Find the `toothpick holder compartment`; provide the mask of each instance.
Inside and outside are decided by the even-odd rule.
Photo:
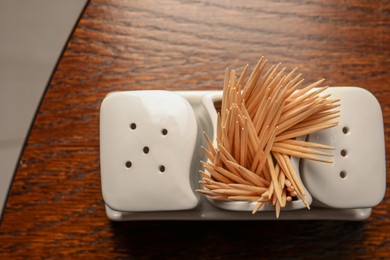
[[[216,105],[222,98],[222,91],[126,91],[109,93],[102,103],[100,113],[100,152],[102,193],[108,218],[115,221],[138,220],[249,220],[276,219],[270,202],[264,203],[257,214],[251,214],[253,202],[215,200],[209,196],[196,192],[202,186],[198,183],[202,178],[198,171],[207,172],[204,167],[209,160],[202,149],[208,145],[211,140],[215,145],[217,133],[217,110]],[[288,203],[282,210],[280,219],[322,219],[361,220],[370,217],[372,208],[380,202],[384,196],[386,181],[386,173],[384,135],[382,113],[378,102],[373,95],[364,89],[353,87],[332,87],[325,91],[340,100],[340,120],[338,126],[299,138],[333,147],[333,163],[323,163],[306,159],[298,159],[292,156],[291,162],[303,186],[303,191],[306,195],[305,203],[298,198]],[[205,133],[210,139],[205,138]]]

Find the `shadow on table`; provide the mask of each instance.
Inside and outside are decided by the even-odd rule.
[[[116,251],[138,259],[154,257],[165,258],[196,258],[207,259],[211,258],[226,259],[239,258],[246,259],[250,258],[299,257],[310,258],[351,257],[358,255],[364,236],[364,230],[365,222],[325,221],[208,221],[200,222],[182,221],[162,221],[157,222],[127,222],[111,223],[116,242]]]

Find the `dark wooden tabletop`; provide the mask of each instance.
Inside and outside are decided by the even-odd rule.
[[[390,258],[390,173],[389,140],[390,124],[390,3],[386,1],[341,1],[337,0],[289,1],[147,1],[98,0],[89,2],[76,27],[57,66],[38,111],[18,166],[0,228],[0,259],[31,257],[117,257],[126,256],[138,259],[151,258],[199,258],[240,259],[285,257],[354,259],[359,258]],[[298,67],[308,82],[325,77],[329,86],[360,86],[372,92],[380,102],[383,112],[386,139],[387,189],[384,200],[373,209],[372,215],[367,221],[359,222],[329,221],[240,221],[193,222],[161,221],[112,223],[106,218],[101,191],[99,160],[99,107],[104,96],[110,91],[144,89],[186,90],[221,89],[225,67],[235,67],[240,71],[247,63],[253,66],[263,54],[272,63],[281,62],[288,68]]]

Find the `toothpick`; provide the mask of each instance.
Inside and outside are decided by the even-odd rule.
[[[302,75],[303,74],[299,74],[291,81],[295,82],[293,84],[294,84],[293,86],[289,88],[286,94],[287,97],[289,97],[296,91],[300,88],[305,80],[304,79],[300,79]],[[296,83],[295,83],[296,80],[300,80]]]
[[[214,157],[215,155],[215,149],[211,141],[208,136],[204,131],[203,134],[205,138],[208,145],[208,148],[210,152],[211,152]]]
[[[219,181],[226,183],[231,183],[232,181],[228,178],[218,172],[210,165],[202,161],[201,162],[202,164],[205,169],[209,172],[212,177]]]
[[[320,80],[319,80],[311,84],[306,87],[303,88],[298,91],[294,92],[291,96],[291,98],[297,98],[297,97],[302,95],[306,93],[312,89],[322,84],[325,80],[326,79],[322,79]]]
[[[228,137],[226,128],[224,126],[222,129],[222,146],[227,150],[229,154],[231,153],[231,149],[229,137]]]
[[[213,168],[217,171],[217,172],[230,179],[236,182],[236,183],[243,184],[249,184],[249,182],[240,177],[241,176],[236,175],[229,171],[221,167],[217,167],[219,166]]]
[[[326,156],[330,157],[333,156],[333,155],[329,153],[323,152],[319,150],[312,149],[301,146],[296,145],[287,143],[284,141],[282,142],[275,142],[272,149],[271,150],[274,151],[273,149],[276,148],[280,148],[289,150],[301,153],[305,153],[309,155],[314,154]],[[280,151],[279,152],[280,154]]]
[[[284,207],[286,206],[287,200],[287,194],[285,189],[283,189],[282,192],[282,202],[281,207],[285,208]]]
[[[286,107],[285,105],[284,112],[289,110],[296,106],[299,106],[303,102],[312,101],[318,99],[326,99],[325,97],[321,97],[318,95],[327,89],[328,89],[328,86],[324,87],[322,87],[310,92],[308,92],[297,97],[296,98],[292,97],[287,98]]]
[[[221,112],[218,112],[217,115],[217,137],[221,139],[222,137],[222,125],[224,124],[221,118]]]
[[[255,214],[261,207],[264,203],[262,202],[257,202],[257,203],[252,212],[252,214]]]
[[[277,131],[277,127],[276,126],[275,131],[272,131],[272,135],[271,136],[268,140],[267,145],[265,148],[263,156],[260,160],[256,168],[256,174],[259,174],[263,169],[267,159],[271,151],[273,144],[275,140],[275,132]]]
[[[248,180],[259,187],[266,187],[269,185],[269,181],[268,181],[252,172],[249,170],[241,166],[234,162],[230,161],[227,163],[231,165],[234,167],[239,170],[243,177],[244,175],[247,180]]]
[[[241,142],[240,137],[241,136],[239,123],[240,122],[236,121],[234,131],[234,159],[235,157],[236,161],[240,161],[241,146],[240,143]]]
[[[283,190],[285,186],[285,175],[281,169],[279,164],[276,164],[275,167],[276,173],[278,177],[278,180],[280,188]]]
[[[333,120],[338,118],[341,116],[338,114],[334,114],[336,115],[324,116],[321,118],[315,118],[309,117],[304,120],[306,121],[303,121],[297,124],[290,128],[290,130],[293,130],[301,128],[307,128],[315,126],[326,123],[330,123],[334,122]]]
[[[203,152],[210,161],[214,161],[214,157],[215,158],[212,153],[202,146],[201,145],[201,150],[202,148]]]
[[[298,69],[296,66],[294,69],[289,72],[289,73],[285,78],[283,84],[284,85],[289,84],[287,83],[292,82],[294,81],[290,80],[296,72]]]
[[[206,188],[210,190],[217,189],[219,188],[219,186],[207,183],[208,182],[203,181],[199,181],[200,184]]]
[[[265,86],[269,85],[269,84],[273,79],[279,68],[281,64],[282,63],[278,63],[267,76],[264,83],[262,84]]]
[[[270,169],[271,176],[273,185],[275,190],[275,194],[279,203],[281,204],[282,200],[281,195],[282,193],[280,185],[279,185],[276,173],[272,160],[272,156],[270,155],[268,155],[268,161],[267,159],[269,169]]]
[[[240,86],[242,85],[247,73],[248,67],[249,69],[249,64],[247,64],[244,68],[236,85],[237,86],[235,87]]]
[[[263,187],[261,187],[245,184],[237,184],[231,183],[233,184],[229,184],[229,186],[240,189],[245,190],[251,191],[256,193],[263,194],[266,190],[267,192],[267,188]]]
[[[282,141],[288,139],[290,139],[302,136],[316,132],[318,132],[325,129],[333,127],[337,125],[337,123],[326,123],[316,126],[315,126],[308,128],[301,128],[294,130],[288,130],[280,134],[275,138],[275,142]]]
[[[237,201],[247,201],[256,202],[258,198],[258,196],[228,196],[229,201],[230,200]]]
[[[199,173],[203,179],[204,180],[211,180],[211,179],[210,175],[206,174],[204,171],[200,170],[199,169]]]
[[[241,129],[241,134],[240,138],[241,142],[240,153],[240,161],[239,159],[240,165],[242,165],[243,167],[247,167],[247,151],[248,147],[247,142],[247,137],[246,128],[244,127],[242,128]]]
[[[217,196],[210,196],[211,199],[221,201],[228,201],[229,200],[227,196],[221,195]]]
[[[287,163],[291,160],[287,157],[286,159],[282,154],[277,153],[273,153],[274,156],[287,178],[286,183],[289,184],[290,188],[293,185],[297,187],[298,187],[297,181],[298,182],[300,183],[300,181],[297,177],[296,174],[294,174],[289,166],[291,166]],[[303,202],[305,196],[304,192],[299,192],[300,196]]]
[[[219,195],[210,190],[200,189],[196,189],[196,193],[197,192],[210,196],[216,196]]]
[[[281,206],[279,201],[277,201],[275,206],[276,218],[279,219],[280,214]]]
[[[297,174],[295,171],[289,158],[287,155],[282,155],[282,156],[288,167],[291,174],[292,179],[294,179],[294,183],[295,183],[294,187],[296,187],[296,191],[299,196],[308,209],[310,209],[310,207],[305,196],[305,191],[301,182],[298,178]]]
[[[214,158],[213,163],[215,166],[221,166],[221,154],[219,150],[216,150],[216,154]]]
[[[212,185],[214,185],[222,189],[230,189],[231,187],[227,184],[222,182],[210,180],[211,181],[206,181],[208,182]]]
[[[230,189],[216,189],[212,191],[215,193],[228,196],[246,196],[257,195],[257,194],[251,191],[244,190]]]
[[[266,63],[267,63],[267,60],[262,57],[259,61],[254,69],[251,74],[247,83],[244,88],[243,93],[243,98],[247,100],[251,95],[255,86],[258,81],[260,76],[262,73]]]
[[[296,150],[293,150],[286,148],[275,146],[272,149],[272,151],[288,155],[297,157],[302,158],[308,159],[316,161],[328,163],[332,163],[332,161],[320,157],[314,156],[308,153],[301,152]],[[327,153],[327,156],[331,156],[333,155],[328,155]],[[304,149],[303,147],[302,149]]]
[[[283,86],[282,83],[284,81],[285,77],[284,73],[286,68],[282,68],[274,78],[270,81],[268,85],[265,84],[265,86],[269,87],[272,91],[270,92],[270,96],[274,96],[275,92],[280,88]]]
[[[296,140],[297,139],[288,139],[281,142],[288,144],[290,144],[296,146],[306,147],[322,149],[327,150],[333,150],[335,149],[331,146],[321,144],[312,142]],[[276,142],[275,144],[279,143],[280,142]]]

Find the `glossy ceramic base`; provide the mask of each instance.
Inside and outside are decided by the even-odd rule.
[[[198,183],[199,178],[200,160],[206,160],[200,148],[207,145],[202,137],[204,132],[215,141],[217,115],[214,102],[221,100],[222,91],[189,91],[177,92],[157,91],[110,93],[103,103],[101,110],[101,152],[103,197],[106,203],[106,211],[109,218],[116,221],[135,220],[268,220],[275,219],[275,213],[271,205],[264,205],[257,214],[251,214],[252,204],[244,202],[228,202],[214,201],[194,191],[200,187]],[[317,141],[334,147],[334,163],[325,165],[303,160],[295,162],[306,192],[311,209],[306,209],[301,200],[295,201],[281,211],[280,219],[308,220],[322,219],[345,220],[363,220],[370,216],[372,207],[378,204],[384,196],[386,171],[384,148],[383,120],[379,104],[372,94],[363,89],[354,87],[339,87],[326,90],[335,98],[340,99],[340,124],[334,128],[306,137],[310,140]],[[133,137],[132,118],[138,118],[139,125],[152,124],[152,128],[139,132],[140,136]],[[161,175],[149,167],[162,160],[173,166]],[[148,165],[145,169],[131,165],[133,173],[124,167],[126,159],[131,157]],[[168,132],[174,139],[160,141],[162,132],[157,133],[157,140],[153,128],[169,129]],[[153,153],[136,151],[142,149],[140,142],[149,142]],[[348,156],[339,154],[347,149]],[[189,144],[183,147],[179,145],[184,142]],[[346,171],[347,176],[339,174]],[[364,148],[359,141],[363,140]],[[183,131],[183,127],[187,127],[187,131]]]

